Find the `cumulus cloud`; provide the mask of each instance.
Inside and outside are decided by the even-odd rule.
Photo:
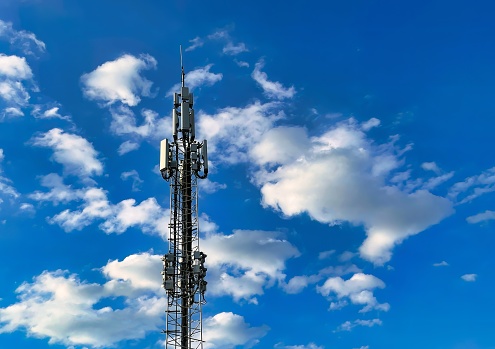
[[[269,329],[266,325],[256,327],[252,327],[246,322],[242,316],[228,312],[224,312],[205,319],[203,325],[203,339],[205,340],[204,347],[206,349],[214,348],[225,349],[231,349],[239,346],[243,346],[248,348],[253,346],[259,342],[259,339],[266,335]]]
[[[215,73],[209,72],[213,65],[214,64],[210,64],[203,67],[197,68],[185,74],[185,84],[191,91],[198,87],[205,86],[212,86],[223,78],[223,73]],[[181,84],[176,84],[168,91],[167,96],[172,96],[175,92],[179,92]]]
[[[24,57],[12,56],[8,56],[4,54],[0,54],[0,76],[10,79],[21,80],[31,79],[33,75],[31,70]]]
[[[461,279],[467,282],[472,282],[476,281],[476,280],[478,276],[477,274],[465,274],[461,276]]]
[[[331,300],[336,299],[339,305],[345,305],[348,299],[353,304],[365,306],[359,311],[362,313],[368,312],[374,309],[384,311],[388,311],[390,307],[388,303],[379,303],[373,294],[373,290],[379,288],[384,288],[385,284],[383,281],[372,275],[361,273],[355,273],[350,279],[345,280],[340,277],[331,277],[327,279],[323,285],[317,287],[318,292]]]
[[[140,101],[142,96],[150,96],[151,92],[152,82],[148,80],[141,75],[142,71],[156,68],[157,62],[151,55],[143,54],[138,57],[126,54],[113,61],[106,62],[99,66],[93,71],[81,76],[81,81],[83,85],[83,93],[89,99],[103,102],[108,106],[118,101],[129,106],[136,106]]]
[[[164,311],[167,307],[166,295],[161,286],[160,272],[162,268],[161,256],[144,253],[129,255],[121,261],[115,260],[110,261],[99,270],[106,279],[104,283],[90,283],[82,280],[75,274],[60,270],[50,272],[46,271],[35,277],[31,283],[25,282],[16,289],[18,299],[15,303],[0,309],[0,333],[10,333],[21,329],[25,330],[28,336],[49,339],[49,344],[59,344],[71,347],[86,346],[96,348],[116,346],[119,342],[144,338],[150,332],[158,333],[165,326]],[[206,348],[233,348],[241,345],[249,347],[257,343],[268,331],[268,326],[251,327],[240,315],[224,312],[203,319],[203,338],[206,342]],[[122,305],[111,301],[118,297],[123,297]]]
[[[215,114],[211,115],[201,112],[198,118],[198,129],[200,138],[208,138],[208,149],[209,153],[214,153],[218,151],[216,157],[225,162],[230,163],[237,163],[249,160],[249,154],[247,150],[257,143],[266,132],[271,129],[276,121],[284,117],[284,113],[278,110],[279,104],[275,102],[261,104],[258,100],[254,102],[242,108],[229,107],[221,109]]]
[[[486,210],[487,211],[471,216],[467,217],[466,219],[468,223],[475,224],[491,220],[495,220],[495,213],[494,211]]]
[[[258,83],[262,89],[264,93],[268,98],[282,100],[282,99],[291,98],[295,95],[296,92],[293,86],[286,88],[279,82],[275,82],[268,80],[268,75],[260,70],[264,67],[264,61],[260,59],[256,64],[251,76]]]
[[[217,295],[230,295],[237,301],[243,299],[255,303],[257,302],[255,296],[264,294],[264,288],[273,286],[277,282],[281,282],[285,277],[284,272],[286,260],[299,256],[299,251],[284,238],[280,232],[236,230],[231,235],[224,235],[217,233],[208,234],[201,242],[201,247],[208,256],[207,260],[208,268],[209,290],[210,294]]]
[[[0,53],[0,99],[3,99],[6,106],[2,113],[2,118],[13,116],[17,117],[25,114],[21,110],[21,108],[27,106],[30,96],[24,85],[26,81],[33,84],[32,80],[33,74],[25,58],[16,56],[15,55],[9,56]],[[36,89],[35,85],[32,89]]]
[[[75,175],[81,177],[87,177],[95,175],[101,175],[103,172],[103,165],[98,159],[98,152],[94,149],[93,145],[84,138],[78,135],[65,132],[59,128],[55,128],[32,139],[32,144],[36,146],[52,148],[53,152],[52,160],[63,165],[65,173]]]
[[[109,261],[105,266],[101,268],[101,272],[110,280],[104,286],[105,290],[113,294],[124,295],[130,297],[134,296],[145,291],[152,291],[158,294],[161,294],[161,279],[159,276],[163,268],[161,256],[148,253],[141,253],[128,256],[121,261],[117,260]]]
[[[41,53],[45,52],[46,47],[44,42],[38,39],[34,33],[23,30],[19,31],[14,29],[11,22],[7,22],[0,20],[0,38],[6,39],[15,48],[19,48],[24,54],[29,55],[33,55],[38,52]]]
[[[83,204],[76,210],[67,209],[48,219],[50,224],[57,224],[67,232],[75,230],[81,230],[96,221],[103,220],[99,227],[103,231],[108,234],[115,233],[120,234],[132,227],[136,227],[145,233],[161,235],[164,239],[167,235],[167,226],[169,218],[169,211],[162,208],[157,202],[155,198],[149,198],[137,204],[135,199],[127,199],[115,204],[110,203],[104,190],[100,188],[86,188],[82,196]]]
[[[449,200],[432,194],[423,188],[410,192],[390,183],[387,179],[403,165],[400,158],[401,150],[395,146],[395,138],[388,144],[377,145],[367,139],[366,134],[351,120],[335,125],[322,135],[309,138],[304,129],[290,128],[276,128],[269,131],[276,136],[272,138],[267,136],[254,147],[254,159],[260,164],[280,164],[275,169],[269,168],[262,169],[254,175],[254,180],[261,188],[262,202],[265,207],[272,207],[287,216],[293,216],[306,212],[314,219],[323,223],[336,224],[345,221],[364,226],[368,237],[359,248],[360,256],[380,266],[390,260],[393,247],[408,237],[418,233],[439,222],[453,212],[452,204]],[[269,149],[277,149],[278,143],[281,139],[294,146],[284,146],[279,150],[269,154]]]
[[[166,300],[163,293],[150,279],[150,273],[159,272],[150,261],[159,257],[146,254],[129,256],[121,262],[111,260],[101,271],[110,280],[103,284],[83,282],[76,275],[60,270],[52,272],[46,271],[34,278],[32,283],[25,282],[17,288],[18,302],[0,309],[0,333],[9,333],[23,328],[30,337],[49,338],[49,344],[55,344],[98,347],[110,347],[121,341],[142,338],[149,332],[159,331],[164,325],[163,312],[166,307]],[[102,301],[120,296],[126,297],[122,308],[98,305]]]

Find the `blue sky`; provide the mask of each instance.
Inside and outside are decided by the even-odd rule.
[[[165,253],[169,207],[169,188],[158,172],[159,141],[171,137],[171,96],[180,81],[179,45],[183,44],[186,82],[194,91],[199,139],[208,139],[211,174],[200,185],[201,249],[208,253],[208,302],[204,310],[205,348],[348,349],[424,348],[479,349],[495,348],[493,310],[495,190],[494,129],[495,28],[492,2],[443,1],[248,2],[242,3],[175,1],[25,1],[0,1],[0,339],[0,348],[162,348],[166,294],[160,287],[161,255]]]

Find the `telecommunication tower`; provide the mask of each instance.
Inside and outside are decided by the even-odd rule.
[[[174,104],[172,112],[172,140],[165,139],[160,142],[160,171],[162,176],[170,185],[170,202],[169,245],[168,253],[163,256],[163,286],[167,292],[166,327],[165,332],[167,349],[203,349],[202,326],[202,307],[206,302],[204,297],[207,283],[205,279],[207,269],[204,265],[206,256],[199,248],[198,199],[197,180],[206,178],[208,173],[207,140],[200,142],[195,140],[195,118],[193,106],[193,95],[185,85],[185,76],[182,60],[182,49],[181,52],[181,65],[182,75],[180,93],[174,93]]]

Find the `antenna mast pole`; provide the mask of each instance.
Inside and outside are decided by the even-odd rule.
[[[201,142],[195,141],[195,121],[193,105],[193,95],[185,85],[185,75],[182,60],[182,48],[180,48],[181,68],[181,86],[180,93],[174,93],[174,106],[172,112],[172,141],[165,139],[160,142],[160,171],[163,178],[170,183],[170,197],[169,252],[163,256],[163,286],[167,293],[168,301],[166,313],[166,349],[203,349],[202,328],[202,307],[206,302],[204,296],[206,289],[206,269],[204,265],[206,256],[199,248],[198,204],[197,179],[205,179],[208,173],[207,140]]]

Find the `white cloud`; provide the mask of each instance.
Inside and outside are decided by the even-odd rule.
[[[253,346],[258,343],[260,338],[266,335],[269,329],[268,327],[264,325],[259,327],[252,327],[246,322],[242,316],[228,312],[224,312],[205,319],[203,325],[203,330],[204,348],[207,349],[213,348],[224,349],[231,349],[239,346],[243,346],[248,348]]]
[[[4,54],[0,54],[0,77],[2,77],[14,80],[22,80],[31,79],[33,75],[31,70],[24,57],[19,57],[14,55],[8,56]]]
[[[47,192],[36,191],[28,195],[29,198],[38,201],[49,201],[56,205],[60,203],[65,203],[76,200],[80,200],[84,197],[85,191],[81,189],[73,189],[69,186],[65,185],[62,177],[55,173],[52,173],[41,177],[41,185],[45,187],[51,189]]]
[[[24,283],[17,288],[18,302],[4,308],[0,308],[0,333],[8,333],[24,328],[29,336],[49,339],[49,344],[58,344],[79,346],[86,345],[92,347],[111,347],[120,341],[143,338],[148,332],[157,332],[164,326],[163,312],[166,307],[166,300],[149,278],[149,272],[160,272],[150,267],[157,257],[142,254],[127,257],[123,262],[111,261],[101,270],[110,280],[103,285],[81,281],[77,276],[60,270],[53,272],[46,271],[34,278],[33,283]],[[98,305],[103,300],[110,299],[128,294],[132,296],[124,299],[124,304],[121,309]]]
[[[140,188],[139,188],[143,182],[139,176],[138,172],[135,170],[130,170],[132,171],[123,172],[121,175],[121,179],[125,181],[126,180],[131,179],[132,181],[132,191],[140,191]]]
[[[229,107],[221,109],[215,114],[211,115],[201,112],[198,118],[198,129],[199,139],[208,138],[208,151],[212,154],[219,150],[216,156],[219,160],[229,163],[235,163],[244,162],[249,159],[249,154],[247,150],[252,148],[268,130],[272,128],[274,123],[284,117],[283,112],[278,111],[279,104],[275,102],[261,104],[258,100],[242,108]]]
[[[159,276],[163,268],[161,256],[157,255],[152,255],[148,253],[143,253],[139,254],[134,254],[127,257],[121,261],[116,260],[110,261],[100,270],[110,281],[104,285],[105,289],[113,294],[125,295],[130,297],[135,296],[144,291],[152,291],[158,294],[161,294],[161,279]]]
[[[185,76],[185,86],[189,87],[191,91],[198,87],[203,86],[210,86],[223,79],[223,74],[218,72],[218,74],[210,72],[210,70],[213,65],[214,64],[210,64],[203,67],[198,68],[189,72]],[[168,91],[167,96],[172,96],[175,92],[179,92],[180,88],[180,84],[176,84]]]
[[[35,118],[42,119],[51,119],[56,118],[64,120],[71,120],[70,116],[66,115],[62,115],[59,113],[60,107],[58,106],[52,107],[54,106],[49,106],[48,109],[47,109],[42,112],[42,106],[38,105],[35,105],[31,113]]]
[[[467,222],[473,224],[474,224],[487,221],[490,220],[495,220],[495,213],[494,211],[486,210],[487,211],[471,216],[466,218]]]
[[[361,127],[363,131],[367,131],[371,129],[380,125],[380,120],[376,118],[372,118],[367,121],[362,123],[361,126]]]
[[[465,274],[461,276],[461,280],[462,279],[467,282],[472,282],[476,281],[478,275],[476,274]]]
[[[306,129],[299,127],[288,127],[282,126],[267,130],[263,133],[257,142],[252,146],[251,155],[255,162],[261,165],[270,164],[282,164],[295,161],[296,160],[305,153],[310,144],[308,139]]]
[[[83,86],[83,93],[88,99],[106,102],[107,106],[119,101],[130,106],[135,106],[141,101],[140,96],[150,96],[151,92],[152,82],[148,80],[141,75],[142,71],[156,68],[157,62],[151,55],[143,54],[138,57],[126,54],[113,61],[108,61],[99,66],[92,72],[82,75],[81,79]]]
[[[367,238],[359,248],[360,256],[380,266],[390,260],[393,247],[408,237],[418,233],[439,222],[453,212],[452,204],[449,200],[432,194],[426,190],[404,191],[399,187],[388,183],[388,179],[402,164],[400,157],[401,150],[395,146],[396,137],[388,144],[377,145],[370,141],[351,118],[347,123],[339,123],[322,135],[309,139],[302,128],[298,133],[292,128],[278,128],[277,137],[273,138],[265,137],[257,146],[264,150],[277,148],[280,139],[284,139],[286,143],[297,144],[301,147],[282,147],[286,153],[275,157],[281,164],[274,170],[270,168],[258,171],[254,177],[255,181],[261,188],[263,206],[278,210],[288,217],[306,212],[314,219],[323,223],[338,224],[343,221],[348,221],[354,224],[361,224],[366,228]],[[255,158],[261,164],[267,162],[266,154]]]
[[[235,59],[234,58],[234,62],[240,67],[250,68],[248,67],[250,66],[248,62],[243,61],[239,61]]]
[[[449,190],[449,197],[454,200],[457,200],[459,204],[467,203],[484,194],[495,191],[495,166],[485,171],[478,175],[472,176],[467,178],[463,181],[455,183]]]
[[[449,265],[446,261],[442,261],[438,263],[434,263],[433,266],[438,267],[445,266],[449,266]]]
[[[135,135],[139,137],[148,137],[154,131],[157,117],[157,113],[151,110],[145,109],[142,110],[143,122],[141,126],[136,126],[136,119],[132,110],[125,106],[120,106],[117,108],[111,108],[112,121],[109,129],[116,135]]]
[[[227,185],[225,184],[212,181],[210,179],[206,178],[207,179],[203,179],[198,182],[199,190],[200,194],[204,192],[208,194],[211,194],[216,192],[227,188]]]
[[[362,271],[355,265],[353,264],[350,265],[331,266],[321,269],[317,274],[311,275],[300,275],[292,277],[287,283],[283,282],[282,281],[281,285],[284,291],[289,294],[295,294],[299,293],[306,288],[309,284],[314,284],[320,281],[325,277],[332,276],[339,276],[346,275],[352,273],[358,273]],[[343,305],[343,302],[339,303]],[[332,306],[335,307],[335,304]]]
[[[22,112],[19,108],[27,105],[30,98],[29,94],[24,87],[20,81],[12,81],[8,80],[6,81],[0,81],[0,97],[5,101],[8,106],[4,111],[4,116],[19,116],[19,111]]]
[[[23,80],[32,83],[32,72],[24,57],[19,57],[14,55],[8,56],[4,54],[0,54],[0,96],[5,102],[7,106],[3,111],[3,117],[13,116],[15,117],[24,115],[20,108],[26,106],[30,98],[29,94],[23,84]]]
[[[275,345],[275,348],[277,349],[281,348],[286,349],[324,349],[324,347],[323,346],[319,346],[314,343],[311,342],[306,345],[288,345],[290,346],[285,345],[281,345],[279,344]]]
[[[356,349],[369,349],[369,347],[367,344],[366,346],[362,346],[358,348],[353,348]]]
[[[264,288],[273,286],[276,282],[284,279],[285,262],[290,258],[299,256],[298,250],[287,241],[283,239],[280,232],[258,231],[236,230],[230,235],[225,235],[213,233],[206,236],[201,242],[201,247],[207,255],[208,274],[210,295],[230,295],[237,301],[243,299],[256,303],[254,296],[264,294]]]
[[[60,270],[52,272],[45,271],[34,278],[32,283],[24,283],[17,288],[18,302],[0,309],[0,333],[10,333],[23,328],[30,337],[49,338],[49,344],[61,344],[70,347],[86,346],[96,348],[116,346],[119,342],[144,338],[150,332],[158,333],[165,326],[164,313],[167,306],[167,300],[161,285],[160,272],[162,268],[161,256],[147,253],[132,254],[121,261],[117,260],[110,261],[99,270],[108,281],[101,284],[82,281],[76,275]],[[228,349],[240,346],[250,347],[256,344],[270,329],[266,326],[252,327],[239,315],[225,312],[203,319],[203,338],[206,342],[205,348],[217,348]],[[123,304],[117,306],[110,300],[123,296]],[[103,307],[102,302],[108,304]]]
[[[231,38],[229,32],[227,28],[223,28],[225,29],[220,29],[209,35],[208,36],[207,38],[211,40],[218,40]]]
[[[184,50],[187,52],[188,51],[192,51],[196,49],[197,48],[202,47],[204,44],[204,40],[203,40],[199,37],[195,37],[195,38],[188,41],[192,44]]]
[[[20,195],[17,191],[12,185],[12,181],[8,178],[2,175],[3,171],[2,164],[5,158],[4,152],[2,148],[0,148],[0,205],[3,201],[1,197],[2,196],[4,195],[15,199],[21,196]]]
[[[326,259],[333,255],[337,251],[333,250],[326,250],[328,251],[323,251],[319,253],[318,259],[321,260]]]
[[[103,172],[103,164],[97,159],[98,153],[94,148],[92,144],[79,135],[66,133],[57,127],[32,139],[32,144],[38,146],[51,148],[54,153],[52,157],[53,160],[63,165],[65,173],[75,175],[81,177],[86,177],[94,175],[101,175]]]
[[[41,53],[45,52],[46,47],[44,42],[43,42],[36,37],[34,33],[22,30],[18,31],[14,29],[11,22],[7,22],[0,20],[0,38],[4,38],[8,40],[14,47],[17,47],[22,50],[23,53],[29,55],[34,55],[33,51],[37,51]]]
[[[279,99],[292,98],[295,94],[295,89],[293,86],[286,88],[279,82],[274,82],[268,80],[267,74],[261,71],[264,65],[264,61],[260,59],[256,64],[251,76],[260,86],[267,97],[274,99]]]
[[[20,208],[19,206],[20,210],[27,212],[34,212],[34,206],[32,204],[28,203],[21,203]]]
[[[379,304],[373,294],[373,290],[377,288],[384,288],[385,284],[383,281],[372,275],[359,273],[353,275],[350,279],[345,280],[340,277],[334,277],[328,278],[322,286],[317,286],[317,291],[324,296],[331,299],[334,294],[338,301],[346,300],[349,299],[351,303],[365,306],[359,311],[363,313],[374,309],[384,311],[388,311],[390,307],[388,303]]]
[[[380,319],[376,318],[375,319],[367,320],[363,320],[359,319],[352,322],[348,321],[347,321],[340,325],[337,329],[337,331],[351,331],[354,327],[358,326],[371,327],[378,325],[380,326],[382,325],[382,321]],[[363,348],[367,348],[367,345],[366,347]]]
[[[66,232],[70,232],[74,230],[81,230],[87,226],[98,220],[104,220],[98,227],[108,234],[115,233],[119,234],[124,232],[131,227],[136,227],[145,233],[156,234],[166,239],[168,231],[169,210],[165,210],[157,203],[155,198],[149,198],[136,205],[135,199],[127,199],[115,204],[109,202],[105,191],[100,188],[86,188],[82,197],[83,203],[78,210],[73,210],[67,209],[57,214],[49,219],[49,223],[61,226]]]
[[[432,190],[441,184],[452,178],[454,175],[454,171],[428,179],[422,186],[422,188],[428,190]]]
[[[421,167],[426,171],[432,171],[437,174],[440,174],[441,172],[441,170],[435,162],[425,162],[421,164]]]
[[[222,51],[224,54],[231,55],[233,56],[243,52],[247,52],[249,51],[244,43],[233,44],[233,43],[229,41],[223,48]]]
[[[119,147],[117,151],[119,155],[123,155],[129,152],[139,149],[140,146],[139,143],[134,142],[130,141],[124,141]]]
[[[3,114],[4,117],[20,117],[24,116],[24,112],[19,108],[17,107],[9,107],[4,109]]]

